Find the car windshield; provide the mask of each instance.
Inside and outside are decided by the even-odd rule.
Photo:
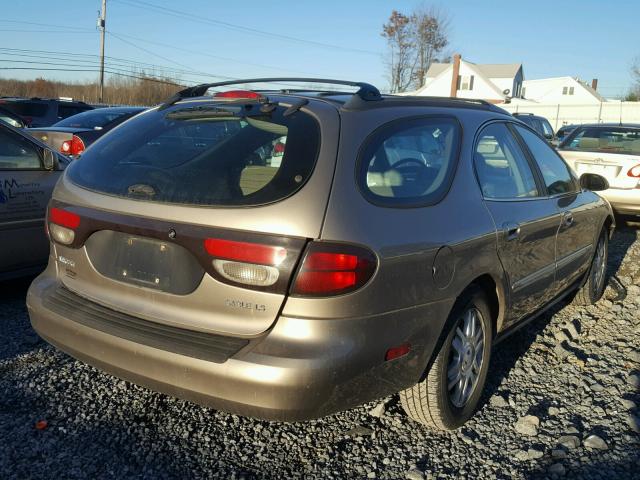
[[[620,127],[604,127],[597,126],[580,128],[573,132],[563,143],[560,148],[568,150],[595,152],[612,153],[631,155],[640,155],[640,128]]]
[[[320,140],[319,125],[313,117],[301,111],[284,116],[285,107],[277,107],[267,113],[260,112],[258,104],[236,105],[212,104],[192,106],[179,105],[167,110],[152,110],[138,116],[98,140],[69,171],[69,178],[79,186],[113,195],[154,202],[211,206],[240,206],[266,204],[283,199],[298,190],[311,175],[318,153]]]
[[[130,114],[138,112],[138,110],[120,109],[98,109],[94,110],[91,110],[74,115],[64,119],[54,124],[53,127],[61,127],[84,128],[93,129],[97,127],[103,127],[117,119]]]

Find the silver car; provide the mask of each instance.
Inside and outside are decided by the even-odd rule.
[[[563,142],[558,149],[559,153],[578,174],[587,173],[596,173],[607,178],[610,188],[599,193],[609,201],[616,212],[623,214],[640,215],[640,124],[591,124],[578,126]]]
[[[604,291],[608,240],[615,224],[609,204],[591,191],[608,186],[601,176],[588,174],[578,179],[542,137],[503,110],[482,101],[385,96],[369,84],[313,79],[313,83],[343,84],[359,88],[355,94],[323,91],[220,90],[231,82],[203,85],[184,90],[159,107],[143,113],[102,137],[68,168],[56,188],[47,214],[51,247],[48,269],[30,285],[27,302],[32,325],[44,339],[75,357],[130,381],[236,414],[289,421],[316,418],[397,392],[409,417],[435,428],[452,429],[462,425],[475,411],[488,373],[492,346],[546,308],[570,296],[580,303],[595,303]],[[260,162],[260,152],[277,144],[279,161]]]

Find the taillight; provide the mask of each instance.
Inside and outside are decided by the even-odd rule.
[[[284,247],[267,245],[256,243],[209,238],[204,241],[205,251],[214,258],[212,264],[217,273],[228,280],[249,286],[266,287],[274,285],[278,280],[280,276],[279,266],[286,260],[288,252]]]
[[[640,178],[640,164],[637,165],[629,169],[627,173],[627,176],[634,178]]]
[[[263,97],[260,94],[249,90],[229,90],[231,91],[219,92],[213,95],[218,98],[227,98],[248,99],[258,99]]]
[[[372,252],[365,248],[356,246],[321,242],[314,242],[309,245],[291,290],[291,295],[317,297],[339,295],[354,291],[365,285],[370,279],[375,271],[377,264],[376,258]]]
[[[281,142],[277,142],[274,146],[273,151],[273,155],[283,155],[285,150],[285,144]]]
[[[79,136],[73,135],[72,139],[64,141],[61,145],[60,152],[66,155],[78,155],[82,153],[85,149],[85,145],[83,141]]]
[[[75,236],[75,229],[77,229],[80,224],[80,216],[70,211],[58,208],[51,207],[48,214],[49,228],[49,234],[52,240],[53,240],[66,246],[74,242]]]

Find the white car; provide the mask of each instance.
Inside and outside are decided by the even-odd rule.
[[[606,178],[609,183],[610,188],[598,193],[609,201],[616,212],[622,214],[640,215],[640,124],[592,124],[578,126],[559,146],[558,151],[579,176],[584,173],[596,173]]]

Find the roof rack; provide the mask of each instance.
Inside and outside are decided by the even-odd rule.
[[[359,88],[354,95],[365,101],[375,101],[383,99],[380,92],[375,86],[364,82],[357,82],[331,79],[311,78],[283,77],[265,78],[241,79],[221,82],[200,84],[180,91],[165,101],[160,107],[160,109],[166,108],[182,99],[203,96],[209,88],[250,83],[268,83],[281,82],[314,83],[331,84],[352,86]],[[314,89],[309,89],[305,91],[314,91]]]

